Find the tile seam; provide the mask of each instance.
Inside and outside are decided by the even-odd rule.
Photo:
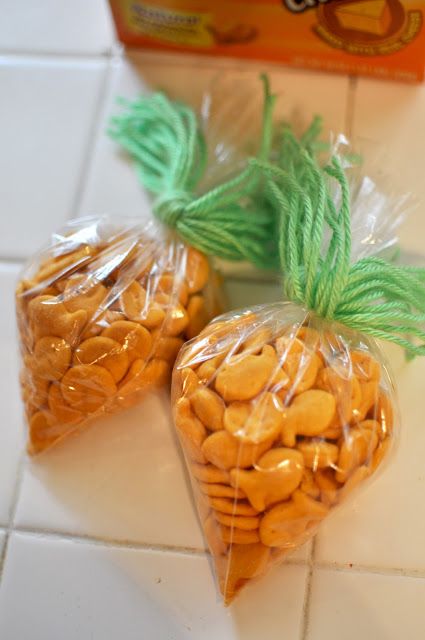
[[[39,537],[52,539],[65,540],[77,543],[94,545],[117,549],[144,550],[149,551],[171,553],[176,553],[201,557],[207,554],[206,550],[196,547],[138,542],[129,540],[128,541],[81,534],[76,535],[52,529],[21,526],[14,526],[13,531],[17,533]],[[288,558],[285,563],[292,566],[306,566],[306,561]]]
[[[315,569],[319,569],[345,573],[364,573],[392,577],[420,578],[425,579],[425,568],[421,568],[415,569],[399,567],[385,567],[374,565],[368,565],[352,563],[338,563],[322,561],[318,561],[314,563]]]
[[[1,587],[10,537],[14,529],[13,525],[23,480],[24,465],[25,459],[25,454],[23,453],[20,458],[17,469],[13,491],[11,502],[9,509],[9,514],[8,523],[4,530],[5,535],[2,549],[0,555],[0,589]]]
[[[306,578],[304,598],[302,614],[301,629],[300,640],[306,640],[308,635],[309,627],[311,594],[312,588],[313,573],[315,567],[314,562],[316,543],[316,539],[313,538],[308,561],[308,572]]]
[[[41,50],[27,50],[23,49],[19,50],[3,49],[0,48],[0,64],[4,61],[18,62],[22,61],[35,62],[47,62],[54,61],[61,62],[74,60],[80,62],[92,63],[96,61],[104,61],[110,58],[114,55],[112,45],[108,50],[92,53],[86,52],[70,51],[66,52]]]

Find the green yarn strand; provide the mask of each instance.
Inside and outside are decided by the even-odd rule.
[[[327,166],[320,167],[315,157],[315,143],[308,132],[299,141],[288,127],[282,129],[280,151],[277,164],[255,160],[251,162],[260,169],[265,177],[270,200],[280,220],[279,254],[284,281],[284,292],[286,297],[307,307],[319,315],[380,339],[388,340],[404,348],[409,356],[425,354],[425,269],[397,265],[375,256],[366,257],[352,264],[350,193],[347,178],[337,157],[333,157]],[[337,207],[331,195],[330,183],[336,183],[340,193]],[[317,135],[319,125],[316,121],[309,129]]]
[[[153,207],[155,216],[168,226],[176,230],[185,241],[207,254],[233,261],[248,260],[261,268],[278,268],[278,257],[276,247],[276,220],[274,212],[266,199],[257,197],[263,177],[259,167],[249,163],[236,175],[202,195],[196,193],[197,187],[206,170],[208,157],[206,141],[193,111],[187,106],[169,99],[161,92],[148,97],[143,97],[131,103],[122,102],[125,112],[111,121],[110,135],[128,152],[135,162],[138,177],[143,186],[156,197]],[[275,96],[271,95],[267,77],[263,75],[264,97],[262,132],[258,155],[260,161],[268,160],[271,151],[273,134],[273,111]]]

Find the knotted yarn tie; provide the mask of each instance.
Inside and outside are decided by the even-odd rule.
[[[112,119],[110,135],[122,145],[135,161],[137,172],[143,186],[156,197],[153,203],[153,212],[160,221],[173,229],[187,242],[208,255],[212,255],[228,260],[248,260],[261,268],[278,267],[276,240],[276,218],[268,202],[259,197],[259,186],[264,181],[259,168],[247,162],[245,167],[225,182],[200,195],[195,192],[207,166],[207,145],[194,112],[186,105],[169,99],[160,92],[148,97],[143,97],[131,103],[124,102],[125,113]],[[270,94],[267,76],[262,76],[264,87],[264,100],[261,138],[259,142],[258,158],[264,161],[268,158],[271,150],[273,127],[272,119],[275,96]]]
[[[184,214],[187,207],[193,200],[193,196],[189,193],[185,191],[176,189],[165,193],[157,198],[156,199],[153,204],[153,210],[158,219],[171,228],[176,228],[180,219]]]
[[[265,175],[270,196],[279,219],[279,252],[284,285],[284,293],[287,298],[308,308],[320,317],[337,322],[375,337],[393,342],[404,348],[409,356],[425,355],[425,269],[397,265],[379,256],[369,256],[354,262],[351,253],[351,224],[350,193],[347,178],[339,160],[336,156],[324,168],[319,165],[313,153],[287,128],[283,131],[281,152],[275,164],[255,160],[251,160]],[[336,181],[340,197],[336,199],[331,188],[331,181]]]

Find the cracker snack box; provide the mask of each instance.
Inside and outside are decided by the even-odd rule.
[[[141,47],[275,61],[293,66],[409,81],[422,80],[424,76],[425,56],[425,35],[423,24],[425,2],[420,0],[244,0],[150,0],[110,0],[119,39],[129,47]]]

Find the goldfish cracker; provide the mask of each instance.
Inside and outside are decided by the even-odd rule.
[[[283,410],[282,433],[282,443],[286,446],[293,446],[298,435],[307,436],[318,436],[329,427],[330,423],[335,412],[336,404],[334,396],[328,392],[315,389],[310,389],[296,396],[290,405]]]
[[[234,527],[238,529],[249,530],[256,530],[259,528],[260,518],[257,516],[238,516],[220,513],[219,511],[214,513],[214,516],[219,523],[224,525],[228,527]]]
[[[305,465],[314,470],[329,467],[335,465],[338,460],[339,453],[339,449],[336,445],[323,441],[316,442],[314,441],[303,441],[298,444],[298,448],[303,456]]]
[[[222,399],[216,392],[212,391],[206,387],[198,386],[191,396],[191,404],[196,415],[205,425],[205,426],[213,431],[217,431],[224,428],[223,422],[223,418],[225,411],[225,405]]]
[[[82,412],[91,413],[103,405],[106,399],[112,396],[116,391],[116,386],[113,378],[109,371],[103,367],[96,365],[89,365],[84,364],[71,367],[64,376],[61,381],[61,391],[64,398],[71,407]]]
[[[176,336],[182,334],[188,325],[189,319],[188,315],[184,307],[179,303],[168,310],[167,315],[164,321],[162,329],[166,336]]]
[[[174,361],[178,353],[184,342],[182,338],[178,337],[162,335],[161,329],[151,331],[152,343],[152,356],[169,361]]]
[[[134,281],[121,295],[121,308],[123,313],[128,317],[130,321],[138,322],[150,329],[152,329],[163,323],[165,316],[165,312],[159,304],[153,300],[150,301],[145,290],[138,281]]]
[[[50,447],[59,438],[63,435],[63,428],[55,422],[54,417],[46,411],[41,411],[34,414],[31,418],[29,424],[30,429],[28,447],[29,452],[35,454]]]
[[[246,501],[240,500],[236,501],[225,498],[211,498],[209,501],[212,509],[221,513],[234,515],[237,516],[257,516],[258,512]]]
[[[67,424],[68,423],[80,422],[82,418],[82,413],[68,405],[63,396],[60,385],[57,383],[51,383],[48,395],[48,406],[51,413],[58,422]]]
[[[229,604],[243,585],[248,581],[265,573],[271,554],[270,548],[263,545],[259,542],[256,543],[242,544],[233,543],[227,557],[218,556],[217,569],[219,580],[219,585],[225,601],[225,604]]]
[[[195,495],[202,494],[209,499],[209,508],[199,502],[200,513],[208,513],[205,535],[215,563],[219,585],[227,604],[251,578],[251,571],[233,568],[232,552],[242,559],[242,548],[257,550],[261,558],[261,573],[312,537],[323,519],[380,466],[392,444],[393,409],[388,382],[374,354],[354,345],[350,349],[344,337],[321,331],[321,320],[300,318],[299,326],[284,314],[294,312],[284,304],[274,307],[263,318],[261,311],[248,313],[234,322],[230,315],[219,318],[195,339],[182,347],[174,369],[172,399],[177,430],[188,462]],[[363,414],[361,389],[363,385],[371,385],[367,399],[367,416],[360,420]],[[344,355],[339,358],[334,345],[344,345]],[[181,406],[187,417],[182,430]],[[224,578],[234,570],[234,578]],[[209,336],[218,336],[212,343]]]
[[[69,312],[64,304],[54,296],[48,295],[38,296],[31,300],[28,306],[28,321],[29,327],[36,341],[40,338],[47,336],[52,336],[65,339],[69,344],[73,344],[78,337],[87,320],[87,314],[85,310],[80,310],[73,312]]]
[[[246,354],[231,356],[222,366],[216,377],[215,387],[226,402],[234,400],[240,401],[252,399],[257,396],[259,392],[263,390],[273,373],[277,363],[277,359],[275,351],[270,345],[265,345],[261,353],[257,355]]]
[[[200,486],[201,491],[206,495],[210,497],[226,498],[230,498],[235,500],[245,498],[246,496],[245,492],[241,489],[230,486],[223,484],[205,483],[201,483]]]
[[[224,425],[228,432],[237,438],[242,442],[257,444],[266,440],[275,439],[280,435],[282,428],[282,410],[283,408],[279,399],[274,393],[266,392],[257,397],[254,401],[249,402],[236,402],[230,403],[224,412]]]
[[[124,320],[114,321],[108,327],[103,330],[102,335],[121,344],[128,356],[129,362],[132,362],[136,359],[146,359],[151,351],[152,341],[152,335],[146,328],[136,323]]]
[[[84,275],[73,275],[66,283],[63,296],[66,309],[70,312],[77,311],[81,309],[86,311],[90,319],[98,310],[107,294],[107,288],[100,283],[88,282]]]
[[[214,432],[205,439],[202,446],[202,451],[206,459],[211,463],[222,469],[227,470],[235,467],[246,468],[252,466],[256,461],[271,445],[271,440],[257,444],[243,443],[223,429],[219,431]]]
[[[300,486],[300,489],[305,493],[316,499],[320,497],[320,489],[318,485],[315,480],[316,480],[315,474],[311,470],[307,468],[304,472]]]
[[[208,312],[204,297],[200,295],[192,295],[187,308],[188,321],[185,330],[185,335],[188,340],[196,336],[208,321]]]
[[[71,346],[62,338],[46,336],[36,342],[34,348],[34,361],[36,364],[36,368],[38,375],[47,380],[60,380],[70,365],[71,359]]]
[[[214,555],[215,556],[220,556],[226,553],[228,545],[223,541],[221,534],[219,525],[211,514],[203,521],[203,526],[206,540],[209,548]]]
[[[287,499],[299,485],[303,477],[304,465],[303,457],[297,450],[281,448],[273,448],[263,455],[255,465],[255,469],[251,471],[232,469],[230,475],[232,485],[243,490],[251,504],[257,511],[263,511],[270,505]]]
[[[191,471],[194,477],[198,480],[205,483],[217,483],[230,484],[230,477],[229,473],[212,465],[205,465],[193,463],[191,466]]]
[[[208,261],[205,256],[194,248],[190,248],[187,253],[185,275],[188,290],[190,294],[195,294],[202,290],[205,286],[208,280],[210,270]]]
[[[221,533],[221,537],[224,542],[231,545],[238,544],[250,544],[255,543],[260,541],[260,536],[257,528],[256,530],[240,529],[233,525],[230,527],[224,525],[220,525],[219,529]]]
[[[202,449],[202,445],[206,437],[207,432],[204,426],[192,412],[189,400],[183,397],[176,403],[175,417],[176,427],[180,437],[185,443],[185,453],[189,459],[195,462],[202,463],[206,462],[206,458]]]
[[[96,364],[103,367],[109,371],[116,383],[123,378],[128,368],[129,364],[128,356],[122,345],[113,339],[102,336],[97,336],[84,341],[75,349],[74,356],[74,364]]]

